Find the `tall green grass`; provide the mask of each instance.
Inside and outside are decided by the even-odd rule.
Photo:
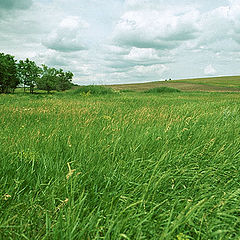
[[[148,94],[127,93],[122,95],[108,95],[93,97],[63,95],[37,96],[15,95],[0,95],[0,197],[0,239],[165,239],[240,239],[240,177],[239,173],[240,159],[240,99],[239,94],[182,93],[158,95]]]

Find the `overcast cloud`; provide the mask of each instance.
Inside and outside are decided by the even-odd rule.
[[[0,52],[9,53],[20,59],[30,58],[39,64],[46,64],[50,66],[72,71],[75,75],[74,82],[81,84],[101,84],[139,82],[154,81],[169,78],[175,79],[197,77],[228,75],[239,75],[240,55],[240,0],[156,0],[29,0],[0,0]]]

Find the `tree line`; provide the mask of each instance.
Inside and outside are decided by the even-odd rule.
[[[34,93],[35,88],[49,92],[53,90],[64,91],[71,88],[73,84],[72,83],[73,73],[69,71],[64,73],[63,69],[59,69],[51,68],[45,65],[39,67],[35,62],[28,59],[19,61],[15,60],[15,57],[8,54],[0,53],[0,93],[13,93],[15,89],[19,86],[24,87],[24,92],[28,89],[30,93]]]

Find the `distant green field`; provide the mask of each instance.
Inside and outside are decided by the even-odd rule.
[[[240,93],[230,93],[179,92],[173,93],[140,93],[128,92],[95,96],[77,91],[61,94],[30,94],[0,95],[0,208],[0,239],[110,239],[150,239],[157,240],[218,239],[226,240],[234,239],[239,240],[240,232]]]
[[[224,77],[203,78],[189,79],[177,80],[165,81],[161,81],[142,83],[131,84],[127,84],[111,85],[111,87],[117,90],[128,89],[136,91],[145,91],[151,88],[164,86],[177,88],[184,91],[197,91],[220,92],[229,92],[233,91],[237,92],[240,91],[240,76],[228,76]]]
[[[176,83],[176,82],[189,83],[200,84],[204,84],[212,86],[230,87],[235,87],[240,88],[240,76],[228,76],[224,77],[220,77],[206,78],[202,78],[177,80],[173,81]]]

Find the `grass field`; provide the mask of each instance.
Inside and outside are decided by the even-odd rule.
[[[0,202],[0,239],[154,239],[159,240],[172,239],[177,240],[198,239],[240,239],[240,93],[221,93],[187,92],[158,94],[130,92],[124,93],[94,96],[90,94],[74,94],[70,93],[49,95],[41,94],[31,95],[24,94],[0,95]]]
[[[127,84],[111,85],[110,87],[115,88],[113,89],[120,90],[127,89],[135,91],[145,91],[152,88],[159,87],[171,87],[176,88],[180,90],[187,91],[196,91],[219,92],[240,92],[240,76],[227,76],[225,77],[202,78],[190,79],[175,80],[167,81],[159,81],[142,83],[132,84]]]

